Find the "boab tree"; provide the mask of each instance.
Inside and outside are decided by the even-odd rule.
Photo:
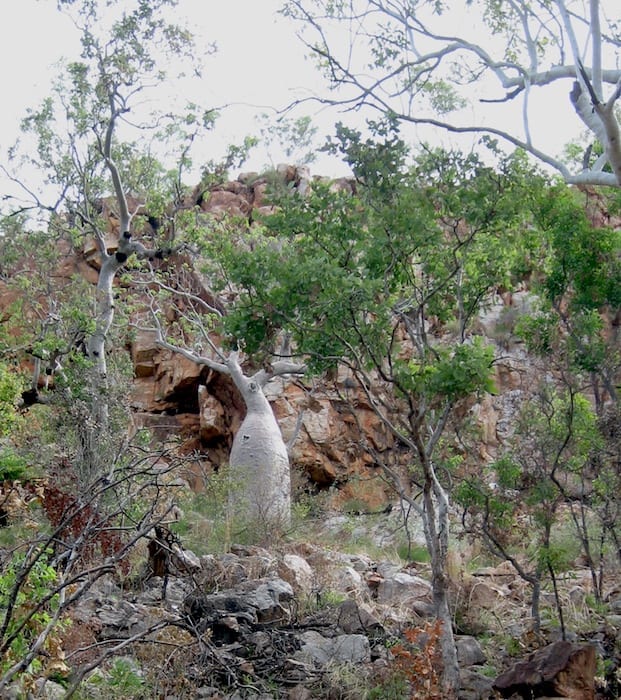
[[[291,514],[290,465],[288,450],[270,404],[264,392],[265,384],[278,377],[302,376],[307,369],[303,363],[295,362],[289,350],[286,336],[278,353],[268,351],[262,355],[261,367],[247,374],[242,367],[242,355],[236,343],[244,344],[245,337],[240,336],[233,342],[234,348],[227,350],[221,342],[217,344],[213,339],[225,330],[226,320],[220,305],[209,304],[199,296],[186,290],[176,290],[159,282],[159,289],[183,298],[184,306],[180,335],[185,327],[194,341],[194,346],[180,342],[172,342],[161,320],[162,315],[154,297],[152,306],[158,346],[181,355],[200,366],[230,376],[245,403],[246,414],[234,438],[229,458],[229,469],[231,501],[236,511],[238,523],[247,523],[260,528],[263,534],[277,532],[289,524]],[[203,344],[209,348],[209,354],[202,351]]]
[[[621,43],[615,3],[597,0],[587,3],[564,0],[509,1],[475,0],[458,3],[426,0],[354,0],[345,3],[326,0],[287,0],[284,12],[302,22],[301,35],[334,87],[339,88],[325,101],[350,107],[367,106],[415,125],[425,125],[457,133],[489,135],[523,149],[558,171],[567,182],[621,186],[621,140],[615,107],[621,92],[621,71],[616,60]],[[587,127],[591,141],[574,171],[547,144],[551,124],[569,121],[573,113]],[[514,114],[522,114],[522,126],[507,127],[508,104]],[[547,111],[535,110],[539,98],[548,99]],[[564,106],[555,85],[566,85]]]

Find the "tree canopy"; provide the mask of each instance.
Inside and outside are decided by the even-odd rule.
[[[300,33],[334,90],[324,101],[351,109],[368,107],[383,114],[392,114],[404,122],[460,134],[486,135],[506,141],[510,146],[520,148],[555,169],[567,182],[621,186],[621,143],[616,105],[621,92],[621,72],[616,61],[621,39],[614,4],[595,0],[589,3],[560,0],[514,1],[470,0],[456,4],[435,0],[354,0],[345,3],[328,0],[288,0],[284,12],[300,21]],[[547,142],[554,126],[573,120],[588,132],[580,157],[575,151],[573,163],[552,150]],[[521,126],[507,126],[511,116],[506,107],[523,116]],[[547,99],[546,111],[535,109],[539,98]]]

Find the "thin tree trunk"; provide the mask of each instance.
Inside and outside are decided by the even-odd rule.
[[[541,583],[539,573],[532,580],[531,613],[533,624],[534,632],[539,634],[541,628],[540,607],[540,599]]]
[[[435,614],[442,624],[442,630],[440,638],[443,668],[441,677],[443,697],[449,700],[457,697],[460,685],[459,667],[455,642],[448,596],[448,581],[447,568],[449,527],[448,506],[448,498],[445,491],[438,482],[433,465],[423,452],[418,451],[424,465],[425,481],[423,489],[423,526],[431,559],[432,579],[432,592]]]

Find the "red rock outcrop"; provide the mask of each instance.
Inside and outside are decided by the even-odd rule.
[[[338,494],[337,501],[364,500],[372,510],[381,506],[391,497],[366,445],[379,456],[390,455],[393,466],[401,467],[393,436],[346,373],[340,374],[313,387],[279,380],[269,383],[267,393],[290,450],[296,488],[334,489]],[[244,404],[230,379],[157,347],[154,331],[136,330],[128,344],[134,371],[131,401],[135,428],[148,427],[159,440],[180,436],[182,452],[196,455],[196,466],[189,479],[198,489],[208,471],[226,462],[233,436],[244,417]],[[304,192],[313,184],[307,169],[280,165],[274,172],[264,174],[248,173],[233,181],[210,187],[197,187],[183,206],[196,207],[200,216],[231,217],[251,222],[263,213],[271,210],[267,194],[273,187]],[[522,368],[519,349],[504,353],[506,358],[496,364],[498,395],[485,397],[469,408],[481,428],[480,455],[483,461],[493,460],[498,446],[509,433],[524,381],[529,381]],[[79,254],[68,249],[56,276],[60,284],[78,274],[91,284],[96,284],[98,276],[98,258],[95,241],[88,238]],[[188,263],[176,267],[182,285],[211,306],[222,308],[199,274]],[[155,236],[160,224],[140,209],[140,202],[132,200],[129,208],[138,212],[134,224],[147,242]],[[106,247],[113,252],[118,240],[118,220],[111,202],[101,201],[101,212],[107,222]],[[482,333],[493,332],[508,303],[514,307],[519,302],[517,293],[481,318]],[[345,178],[331,183],[335,190],[355,192],[355,183]],[[183,310],[184,300],[180,298],[167,311],[168,321],[173,322]],[[12,299],[11,292],[0,288],[0,312]],[[148,318],[137,326],[148,327]],[[163,267],[168,261],[155,261]]]

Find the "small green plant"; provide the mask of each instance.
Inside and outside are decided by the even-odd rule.
[[[522,655],[523,649],[519,639],[510,636],[506,636],[504,640],[504,645],[507,655],[511,657],[516,657]]]
[[[86,697],[113,697],[119,700],[137,700],[150,697],[149,692],[135,662],[125,657],[115,658],[107,671],[97,670],[82,687],[82,691]]]
[[[602,601],[598,600],[596,596],[592,592],[588,592],[585,596],[585,604],[592,613],[603,616],[609,612],[609,606]]]
[[[365,700],[402,700],[408,697],[409,690],[407,681],[402,674],[393,672],[385,678],[380,680],[377,685],[370,689],[365,696]]]
[[[480,667],[480,671],[483,676],[490,678],[496,678],[498,674],[498,670],[494,665],[487,664]]]
[[[25,690],[32,685],[34,679],[45,673],[64,673],[68,671],[64,663],[64,655],[59,636],[69,623],[61,618],[54,623],[54,615],[58,610],[59,594],[54,592],[58,581],[58,573],[48,562],[49,552],[35,551],[28,554],[15,553],[0,577],[0,608],[2,615],[0,622],[0,672],[3,677],[9,672]],[[41,637],[44,641],[35,653],[35,645],[39,644]],[[24,667],[16,670],[16,665],[22,663]]]
[[[422,545],[404,543],[397,546],[397,552],[402,560],[410,562],[427,563],[430,561],[430,556],[426,547]]]
[[[324,608],[336,607],[343,603],[347,599],[347,595],[343,594],[343,593],[331,590],[322,591],[318,598],[319,607]]]
[[[14,481],[23,478],[25,472],[27,467],[27,463],[25,459],[17,454],[11,449],[7,448],[8,449],[0,449],[0,482],[9,481]]]
[[[184,515],[180,520],[170,524],[170,529],[182,537],[186,546],[197,554],[218,554],[228,552],[232,544],[257,544],[263,542],[273,542],[279,534],[270,529],[270,523],[259,518],[251,520],[245,516],[243,507],[232,499],[232,495],[236,489],[236,484],[227,469],[222,468],[217,472],[210,475],[203,492],[193,495],[187,500],[179,503]]]
[[[11,432],[21,420],[21,418],[17,410],[17,402],[23,387],[22,377],[14,373],[4,363],[0,363],[0,438],[10,434]]]

